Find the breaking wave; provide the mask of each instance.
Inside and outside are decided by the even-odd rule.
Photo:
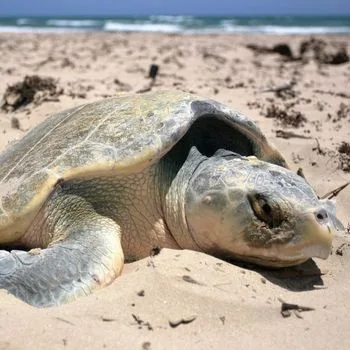
[[[318,34],[337,33],[350,34],[350,16],[318,17],[282,16],[254,17],[230,17],[166,16],[156,16],[120,17],[93,17],[89,18],[73,17],[52,18],[48,17],[7,17],[0,18],[0,31],[5,32],[56,32],[79,31],[136,32],[190,33],[254,33],[277,34]]]

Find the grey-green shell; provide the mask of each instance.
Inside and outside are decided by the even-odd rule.
[[[140,170],[155,163],[181,139],[193,123],[200,118],[210,115],[226,122],[229,128],[237,129],[251,140],[254,147],[254,154],[259,158],[285,166],[285,160],[268,141],[258,128],[244,116],[217,102],[181,92],[158,92],[139,95],[125,95],[87,104],[67,110],[52,116],[36,127],[17,143],[10,146],[0,154],[0,243],[11,240],[9,227],[13,226],[17,232],[22,230],[17,220],[23,221],[23,228],[33,217],[59,182],[79,177],[93,177],[112,172],[127,173]]]

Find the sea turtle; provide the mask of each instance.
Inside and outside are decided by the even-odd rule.
[[[331,235],[338,225],[333,203],[319,200],[312,189],[302,177],[289,170],[283,157],[267,140],[256,125],[241,114],[215,101],[180,92],[160,92],[114,97],[67,110],[50,117],[0,154],[0,286],[26,302],[41,307],[61,304],[109,284],[122,272],[124,258],[129,261],[145,257],[155,248],[193,249],[223,258],[238,259],[274,267],[288,266],[298,264],[311,257],[328,258],[331,246]]]

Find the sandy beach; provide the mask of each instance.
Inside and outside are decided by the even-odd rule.
[[[24,136],[26,132],[55,112],[71,107],[127,92],[142,93],[146,91],[181,90],[212,98],[228,105],[252,119],[281,151],[294,171],[301,168],[306,178],[320,196],[350,181],[350,61],[350,41],[347,35],[310,36],[236,35],[195,35],[128,33],[68,33],[62,34],[0,33],[0,101],[0,150]],[[66,305],[48,309],[35,309],[0,289],[0,349],[83,349],[176,349],[255,348],[314,349],[349,348],[350,342],[350,185],[337,195],[337,213],[347,230],[334,238],[333,252],[327,260],[311,260],[301,266],[275,271],[248,266],[233,265],[199,252],[163,250],[157,255],[126,265],[122,276],[105,289]],[[281,314],[282,301],[313,309],[305,312],[291,312],[288,318]],[[153,84],[148,76],[150,64],[159,65],[159,72]]]

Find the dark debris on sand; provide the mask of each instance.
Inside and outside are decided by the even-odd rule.
[[[348,142],[343,141],[337,148],[337,152],[336,152],[321,148],[319,141],[316,138],[317,146],[312,149],[312,150],[318,152],[316,153],[323,156],[327,156],[336,159],[336,160],[339,164],[339,168],[345,172],[350,172],[350,143]]]
[[[57,101],[59,95],[63,94],[63,89],[58,88],[56,81],[53,78],[47,77],[44,78],[37,75],[30,76],[26,76],[22,82],[15,83],[14,85],[8,86],[3,96],[1,104],[1,108],[6,111],[9,112],[16,110],[21,107],[33,102],[37,105],[45,101]]]
[[[138,316],[134,314],[132,314],[133,319],[136,321],[136,325],[137,324],[139,329],[147,328],[145,329],[152,331],[153,329],[153,328],[150,323],[143,320]]]
[[[280,300],[281,302],[281,313],[284,318],[290,317],[291,315],[291,311],[294,311],[294,313],[298,318],[302,318],[303,317],[299,314],[302,312],[309,311],[314,311],[315,309],[311,307],[301,306],[300,305],[287,303],[282,300]]]
[[[247,44],[246,47],[257,54],[278,54],[286,60],[289,61],[293,61],[300,60],[307,63],[309,60],[313,60],[320,64],[337,65],[346,63],[350,61],[349,55],[347,52],[346,45],[342,43],[331,42],[327,42],[324,40],[311,37],[310,39],[305,40],[300,43],[298,55],[294,55],[289,45],[285,43],[280,43],[271,47],[263,45],[253,44]]]
[[[187,324],[192,323],[195,319],[196,321],[197,316],[196,315],[192,315],[190,316],[175,320],[170,320],[168,321],[171,328],[175,328],[182,324],[186,325]]]
[[[247,44],[246,47],[251,50],[258,54],[274,54],[276,53],[291,60],[295,59],[294,58],[292,51],[289,45],[284,43],[279,43],[281,44],[277,44],[272,47],[264,46],[265,45],[251,44]]]
[[[339,155],[340,167],[343,171],[348,172],[350,172],[350,143],[346,142],[342,142],[340,146],[338,148]]]
[[[266,112],[265,110],[264,115],[266,118],[272,118],[279,124],[283,126],[288,126],[297,128],[303,126],[304,124],[307,120],[305,116],[300,112],[292,109],[290,110],[287,108],[282,108],[272,103],[266,108]]]
[[[306,60],[309,58],[313,59],[319,63],[324,64],[337,65],[349,62],[349,56],[346,49],[345,45],[340,43],[327,43],[325,40],[313,38],[302,41],[299,48],[299,56],[301,59]]]
[[[350,104],[346,104],[342,102],[341,102],[339,106],[339,108],[336,112],[335,116],[333,116],[330,114],[328,114],[328,119],[334,123],[340,122],[346,120],[348,120],[350,123]]]

